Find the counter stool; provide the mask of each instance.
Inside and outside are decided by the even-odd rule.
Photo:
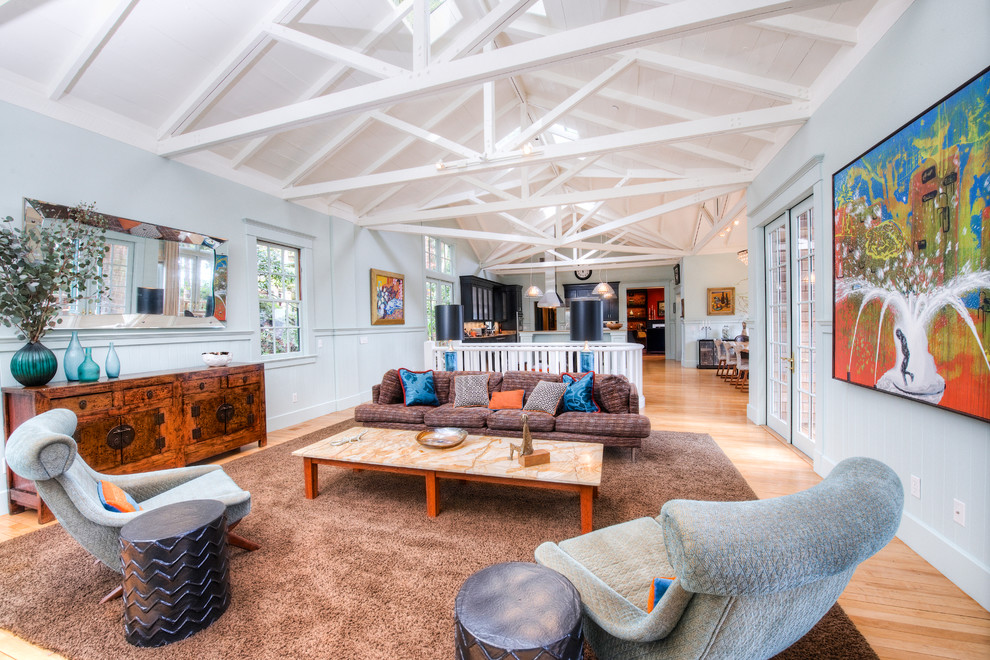
[[[455,600],[455,659],[461,660],[581,660],[583,656],[583,638],[580,595],[568,579],[554,570],[535,564],[519,562],[509,562],[490,566],[470,576],[463,584]]]
[[[225,612],[230,603],[227,527],[224,504],[217,500],[190,500],[149,510],[120,528],[125,638],[130,644],[141,647],[157,647],[180,640],[208,627]]]

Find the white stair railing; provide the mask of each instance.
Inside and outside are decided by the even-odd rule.
[[[541,371],[553,373],[578,372],[580,355],[584,344],[570,343],[478,343],[464,344],[456,341],[449,347],[428,340],[425,344],[425,364],[427,369],[444,370],[446,351],[456,352],[458,369],[466,371]],[[594,369],[597,373],[623,375],[638,388],[641,410],[645,403],[643,387],[642,345],[637,343],[593,343],[588,346],[594,357]]]

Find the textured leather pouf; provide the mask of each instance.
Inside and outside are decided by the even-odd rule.
[[[535,564],[519,562],[492,565],[472,575],[463,584],[455,600],[456,660],[581,660],[583,656],[583,638],[580,596],[570,581],[554,570]]]
[[[121,558],[122,562],[125,637],[129,643],[141,647],[160,646],[186,638],[208,627],[225,612],[230,602],[229,571],[225,506],[217,500],[192,500],[152,509],[124,525],[120,531]]]

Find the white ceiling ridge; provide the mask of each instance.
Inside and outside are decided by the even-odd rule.
[[[736,188],[747,185],[752,181],[752,174],[732,172],[721,175],[650,183],[549,195],[537,198],[529,198],[512,201],[491,202],[481,205],[446,207],[420,211],[400,211],[368,216],[361,219],[362,226],[412,222],[427,222],[466,216],[581,203],[595,203],[603,200],[697,190],[718,186],[732,186]]]
[[[362,53],[367,53],[383,38],[402,22],[413,6],[413,0],[404,0],[401,4],[396,7],[395,11],[388,14],[377,24],[355,45],[354,49]],[[302,101],[317,97],[324,93],[346,73],[351,69],[347,66],[339,63],[333,66],[302,94],[297,100]],[[239,168],[268,143],[272,136],[268,135],[252,139],[235,157],[232,161],[232,167]]]
[[[375,109],[401,101],[430,96],[446,91],[543,68],[558,63],[602,56],[666,39],[672,39],[753,20],[834,3],[838,0],[712,0],[703,4],[683,3],[644,11],[492,51],[480,53],[449,62],[432,65],[427,69],[337,92],[160,140],[158,155],[169,157],[259,135],[277,132],[347,114]]]
[[[269,38],[264,31],[264,27],[273,21],[292,20],[310,4],[310,0],[281,0],[274,8],[265,15],[217,65],[211,72],[201,79],[194,89],[162,124],[158,132],[159,140],[184,130],[199,118],[200,114],[235,80],[240,72],[247,68],[268,42]]]
[[[57,101],[65,95],[112,37],[139,0],[120,0],[100,26],[65,67],[57,78],[48,95],[51,100]]]
[[[678,75],[714,84],[718,86],[730,88],[787,102],[810,99],[808,88],[766,77],[686,58],[665,54],[645,47],[632,53],[640,64]]]
[[[283,193],[285,199],[295,199],[363,188],[451,176],[467,172],[474,173],[609,153],[714,135],[744,132],[752,128],[762,128],[804,123],[810,115],[810,104],[804,102],[698,120],[688,121],[578,140],[569,143],[549,144],[529,154],[521,153],[508,155],[500,160],[472,161],[456,161],[439,170],[432,166],[422,166],[293,187]]]

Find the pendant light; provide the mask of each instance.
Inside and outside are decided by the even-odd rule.
[[[607,269],[600,270],[600,283],[593,289],[593,293],[603,298],[612,298],[616,296],[615,292],[608,282],[605,281],[605,273],[607,273]],[[604,233],[601,237],[602,248],[601,252],[604,253]]]
[[[532,280],[533,276],[533,270],[531,266],[530,271],[530,285],[525,292],[525,296],[529,298],[539,298],[543,296],[543,291],[539,287],[534,284]]]

